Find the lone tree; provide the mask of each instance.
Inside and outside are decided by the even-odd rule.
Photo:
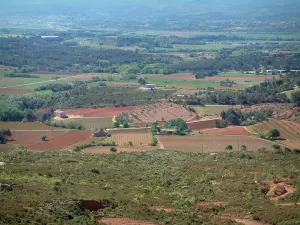
[[[0,130],[0,144],[5,144],[7,141],[8,139],[6,138],[11,136],[11,131],[8,129],[2,129],[4,130]]]
[[[145,79],[141,78],[139,78],[138,81],[139,84],[142,85],[146,85],[147,83]]]
[[[248,148],[244,145],[242,145],[241,148],[242,151],[246,151],[247,149]]]
[[[281,136],[280,135],[280,132],[275,128],[273,128],[269,130],[267,134],[270,139],[273,140],[277,137]]]
[[[42,141],[46,141],[47,140],[47,136],[45,135],[44,134],[41,138]]]
[[[225,150],[229,151],[233,150],[233,149],[232,145],[227,145],[229,146],[226,146]]]

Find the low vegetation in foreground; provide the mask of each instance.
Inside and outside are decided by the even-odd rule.
[[[230,221],[222,219],[229,215],[252,220],[260,220],[269,224],[288,225],[300,223],[300,211],[298,205],[284,206],[280,203],[300,202],[300,170],[300,155],[295,153],[255,152],[244,152],[236,153],[232,152],[213,154],[192,154],[161,150],[162,151],[111,154],[113,155],[95,155],[66,152],[47,152],[37,153],[26,151],[13,151],[0,154],[0,173],[1,193],[0,198],[1,204],[6,206],[0,208],[0,223],[5,224],[91,224],[96,223],[93,218],[102,217],[123,217],[154,222],[156,224],[234,224]],[[292,192],[288,192],[284,198],[271,198],[268,183],[275,180],[284,181],[294,188]],[[93,217],[88,210],[81,205],[82,200],[106,201],[104,208],[92,213]],[[177,210],[170,213],[163,211],[151,210],[155,207],[167,208]],[[207,202],[226,202],[221,205],[207,204]]]

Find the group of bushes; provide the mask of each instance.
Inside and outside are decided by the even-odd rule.
[[[38,76],[29,74],[15,73],[8,73],[4,75],[5,77],[18,78],[41,78]]]
[[[83,125],[74,123],[64,124],[63,123],[59,124],[54,122],[55,123],[48,122],[44,123],[49,126],[55,127],[59,127],[69,129],[85,130],[85,127]]]
[[[90,148],[88,147],[104,146],[117,146],[116,142],[113,141],[109,142],[104,141],[98,142],[94,142],[94,141],[91,143],[86,143],[80,144],[74,147],[73,146],[73,151],[78,152],[83,149]]]

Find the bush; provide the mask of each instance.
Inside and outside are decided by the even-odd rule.
[[[152,141],[150,145],[153,146],[157,146],[158,142],[157,138],[153,136],[152,139]]]
[[[47,140],[47,136],[45,135],[44,134],[41,138],[42,141],[46,141]]]
[[[233,150],[233,149],[232,145],[227,145],[229,146],[226,146],[225,150],[229,151]]]
[[[247,149],[248,148],[244,145],[242,145],[241,148],[242,151],[246,151]]]
[[[133,142],[131,141],[129,141],[128,144],[129,146],[133,146]]]
[[[110,152],[116,153],[117,151],[117,149],[113,147],[111,147],[110,150]]]
[[[83,149],[91,147],[100,146],[116,146],[116,142],[112,141],[113,142],[109,142],[101,141],[102,142],[98,142],[86,143],[80,144],[74,147],[73,146],[73,151],[77,152]]]

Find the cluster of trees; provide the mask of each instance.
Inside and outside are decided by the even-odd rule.
[[[11,135],[11,131],[8,129],[1,129],[0,132],[0,144],[6,144],[7,140],[8,142],[8,137],[12,136]]]
[[[41,91],[50,90],[54,92],[65,91],[69,90],[73,88],[73,85],[69,84],[52,83],[42,86],[39,87],[34,90],[37,91]]]
[[[205,77],[209,77],[218,75],[218,72],[216,71],[209,71],[205,72],[207,71],[203,71],[201,72],[194,72],[194,75],[196,79],[204,79]]]
[[[38,76],[29,74],[15,73],[7,73],[3,76],[7,77],[16,78],[41,78]]]
[[[183,119],[179,118],[178,119],[170,120],[166,121],[164,125],[164,128],[169,129],[173,129],[175,130],[175,134],[178,135],[186,135],[186,131],[188,130],[188,126],[186,122]]]
[[[252,111],[250,112],[242,112],[241,110],[237,110],[237,109],[232,108],[224,112],[223,110],[221,113],[222,120],[226,123],[222,123],[218,125],[221,126],[226,126],[227,124],[236,125],[251,125],[257,123],[262,122],[272,117],[273,115],[273,111],[271,110]]]

